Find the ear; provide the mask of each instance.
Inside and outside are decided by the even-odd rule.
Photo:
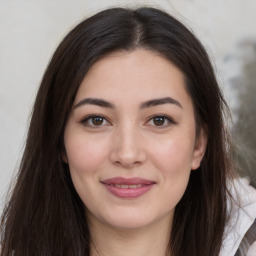
[[[61,158],[62,162],[68,164],[68,160],[66,152],[64,145],[61,151]]]
[[[68,164],[68,159],[66,151],[64,142],[64,138],[62,138],[61,143],[61,148],[60,153],[61,161],[64,163]]]
[[[68,164],[68,160],[66,154],[62,154],[62,161],[67,164]]]
[[[201,129],[199,134],[196,139],[193,153],[193,157],[191,165],[191,169],[194,170],[198,169],[199,168],[205,152],[206,151],[207,143],[207,137],[206,133],[204,129]]]

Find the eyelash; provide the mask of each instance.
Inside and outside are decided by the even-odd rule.
[[[87,116],[83,119],[82,119],[81,123],[88,127],[97,128],[99,128],[107,124],[98,124],[100,125],[89,124],[90,120],[92,123],[92,119],[95,118],[102,118],[103,120],[103,122],[107,122],[108,123],[107,125],[111,124],[104,115],[98,114],[92,114]],[[151,116],[146,123],[147,125],[148,123],[150,127],[149,121],[150,122],[154,122],[154,119],[157,118],[163,118],[164,120],[164,124],[167,120],[168,124],[160,125],[153,124],[151,125],[160,129],[163,128],[165,128],[171,124],[176,124],[178,123],[171,118],[170,117],[163,114],[156,114],[152,116]]]
[[[177,122],[175,121],[170,117],[163,114],[156,114],[152,116],[151,116],[147,122],[147,123],[152,122],[154,122],[154,119],[157,118],[163,118],[164,120],[164,124],[167,120],[168,123],[163,125],[159,125],[159,126],[155,124],[153,124],[153,126],[159,128],[159,129],[168,127],[169,125],[173,124],[177,124]]]
[[[82,119],[81,123],[85,125],[86,126],[96,128],[100,128],[102,125],[103,124],[99,125],[89,124],[90,119],[92,121],[93,118],[102,118],[104,123],[105,120],[109,125],[110,123],[105,116],[98,114],[92,114],[87,116],[83,119]]]

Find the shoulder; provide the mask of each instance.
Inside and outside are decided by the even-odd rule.
[[[228,203],[229,209],[228,209],[230,217],[225,229],[224,239],[222,249],[219,256],[234,255],[239,247],[244,237],[248,231],[255,222],[256,216],[256,189],[249,185],[249,181],[245,178],[241,178],[236,180],[230,186],[230,190],[233,200],[229,199]],[[256,255],[255,251],[256,249],[256,243],[250,243],[252,244],[248,252],[247,256]]]

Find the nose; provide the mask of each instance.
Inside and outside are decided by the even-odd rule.
[[[126,129],[121,129],[114,134],[113,136],[112,149],[110,153],[110,160],[113,164],[121,166],[127,168],[132,168],[134,167],[142,164],[146,161],[147,155],[146,153],[144,140],[142,135],[138,129],[134,128],[130,128],[130,129],[126,127]]]

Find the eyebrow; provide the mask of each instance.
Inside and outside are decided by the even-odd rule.
[[[113,108],[111,109],[115,108],[113,104],[104,100],[95,98],[85,98],[83,99],[77,103],[74,107],[74,109],[81,106],[89,104],[90,105],[94,105],[107,108]]]
[[[170,97],[164,97],[166,98],[162,98],[149,100],[145,102],[140,105],[140,109],[143,109],[155,106],[166,104],[173,104],[181,108],[181,109],[183,108],[180,102]],[[109,102],[102,99],[94,98],[84,98],[75,105],[74,108],[75,109],[81,106],[89,104],[90,105],[94,105],[106,108],[109,108],[114,109],[115,107],[115,105]]]
[[[180,102],[170,97],[164,97],[166,98],[153,99],[145,102],[141,104],[140,108],[142,109],[151,107],[159,105],[168,104],[173,104],[181,108],[182,110],[183,108]]]

